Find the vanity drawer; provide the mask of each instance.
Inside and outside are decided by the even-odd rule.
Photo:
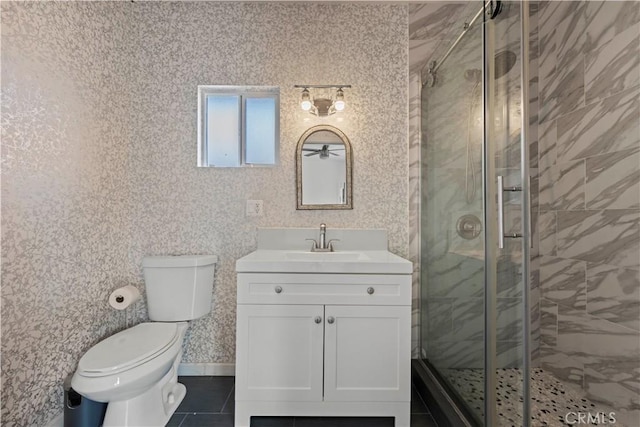
[[[237,277],[237,304],[323,304],[404,305],[411,305],[411,275],[323,274],[290,274],[240,273]]]

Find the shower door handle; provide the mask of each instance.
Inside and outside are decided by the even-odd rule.
[[[504,189],[503,176],[497,176],[497,183],[498,215],[498,248],[504,248],[504,198],[503,200],[504,193]]]
[[[513,239],[517,239],[522,237],[522,233],[504,234],[504,195],[505,191],[511,192],[518,191],[522,192],[522,187],[504,187],[504,177],[498,174],[498,249],[504,249],[504,241],[505,237]],[[529,221],[526,232],[531,236],[531,215],[529,215]]]

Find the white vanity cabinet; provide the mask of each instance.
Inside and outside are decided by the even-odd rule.
[[[410,427],[410,348],[411,274],[262,273],[240,272],[238,276],[237,313],[235,427],[248,427],[251,416],[371,416],[395,417],[395,427]]]

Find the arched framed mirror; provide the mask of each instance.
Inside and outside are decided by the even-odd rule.
[[[352,147],[347,137],[341,130],[329,125],[319,125],[310,128],[301,136],[297,145],[296,154],[297,209],[302,210],[323,209],[327,210],[340,209],[352,209]]]

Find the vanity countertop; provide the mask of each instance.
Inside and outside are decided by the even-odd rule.
[[[353,250],[330,252],[313,252],[301,250],[284,250],[258,249],[236,261],[236,272],[241,273],[274,272],[281,273],[323,273],[364,274],[411,274],[413,269],[411,262],[386,250]]]

